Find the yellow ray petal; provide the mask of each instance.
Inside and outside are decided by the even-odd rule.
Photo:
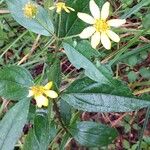
[[[111,44],[110,40],[105,32],[102,32],[101,35],[101,42],[104,47],[105,48],[109,50],[110,48],[111,50]]]
[[[52,10],[56,8],[55,6],[51,6],[53,7],[49,7],[49,10]]]
[[[47,95],[45,96],[47,96],[51,98],[57,98],[58,96],[58,95],[55,91],[51,90],[47,90],[43,92]]]
[[[71,7],[68,7],[68,6],[66,7],[72,11],[76,11]]]
[[[90,38],[88,37],[92,36],[93,33],[94,35],[95,29],[93,26],[90,26],[86,28],[79,34],[80,38],[85,39]]]
[[[109,10],[110,4],[111,3],[107,2],[102,6],[101,14],[101,18],[102,20],[106,20],[107,19],[109,15]]]
[[[108,30],[107,33],[108,37],[115,42],[119,42],[120,41],[120,37],[114,32],[110,30]]]
[[[110,19],[112,20],[108,20],[107,22],[109,26],[115,27],[119,27],[127,22],[126,21],[125,19]]]
[[[44,89],[48,90],[52,88],[53,84],[53,82],[48,82],[44,87]]]
[[[66,11],[64,12],[70,13],[70,10],[65,6],[62,8]]]
[[[100,19],[100,10],[98,6],[97,5],[94,0],[90,0],[90,9],[92,16],[96,19]]]
[[[29,90],[29,93],[27,97],[30,97],[34,95],[33,91],[31,90]]]
[[[100,37],[101,39],[100,34],[101,33],[97,32],[92,36],[91,41],[91,46],[95,49],[98,45],[100,42]]]
[[[36,96],[34,97],[36,101],[37,106],[40,108],[43,106],[48,106],[48,100],[45,96],[41,95]]]
[[[61,13],[62,8],[60,7],[58,8],[57,8],[56,12],[59,13]]]
[[[89,15],[85,13],[80,13],[80,11],[77,15],[80,19],[89,24],[94,24],[94,18]]]

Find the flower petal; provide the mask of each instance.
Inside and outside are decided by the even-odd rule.
[[[104,47],[105,48],[109,50],[110,48],[111,50],[111,44],[110,40],[105,32],[102,32],[101,35],[101,42]]]
[[[93,33],[94,35],[95,29],[93,26],[90,26],[86,28],[79,34],[80,38],[85,39],[90,38],[88,37],[92,36]]]
[[[90,9],[92,16],[96,19],[100,19],[100,10],[98,6],[97,5],[94,0],[90,0]]]
[[[92,36],[91,41],[91,46],[95,49],[98,45],[100,43],[100,39],[101,37],[99,32],[97,32]]]
[[[52,10],[56,8],[55,6],[51,6],[53,7],[49,7],[49,10]]]
[[[59,6],[56,10],[57,13],[60,14],[62,10],[61,6],[60,8]]]
[[[114,32],[110,30],[108,30],[107,33],[108,37],[115,42],[119,42],[120,41],[120,37]]]
[[[76,10],[71,7],[67,7],[69,6],[66,7],[72,11],[74,11]]]
[[[89,15],[85,13],[80,13],[80,11],[77,15],[80,19],[89,24],[94,24],[94,18]]]
[[[43,106],[48,106],[48,100],[45,96],[41,95],[36,96],[34,97],[36,101],[37,106],[40,108]]]
[[[70,10],[65,6],[62,8],[66,11],[64,12],[70,13]]]
[[[44,89],[48,90],[52,88],[53,84],[52,80],[51,82],[48,82],[44,87]]]
[[[108,25],[114,27],[118,27],[126,23],[126,20],[124,19],[112,19],[107,21]]]
[[[107,19],[109,15],[109,10],[110,4],[111,3],[107,2],[102,6],[101,14],[101,18],[102,20],[106,20]]]
[[[34,95],[33,91],[31,90],[29,90],[29,93],[27,97],[30,97]]]
[[[47,90],[43,92],[47,95],[45,96],[47,96],[51,98],[57,98],[58,96],[58,95],[55,91],[51,90]]]

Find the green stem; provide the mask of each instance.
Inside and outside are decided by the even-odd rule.
[[[59,18],[58,31],[58,35],[57,35],[59,39],[60,34],[61,22],[62,16],[61,18],[61,13],[59,14]]]
[[[79,35],[78,33],[77,35],[75,35],[64,37],[57,39],[59,40],[63,40],[70,39],[76,37],[80,36]]]
[[[54,107],[55,113],[56,111],[56,116],[58,119],[62,128],[63,128],[66,133],[70,133],[66,127],[63,121],[62,120],[59,110],[58,106],[55,100],[53,100]]]

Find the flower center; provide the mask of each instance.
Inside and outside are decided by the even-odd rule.
[[[94,27],[95,27],[97,32],[104,32],[110,29],[110,27],[106,21],[101,19],[96,19],[95,22]]]
[[[24,15],[28,18],[34,18],[37,14],[38,9],[36,5],[30,2],[29,2],[24,6],[23,11]]]
[[[65,3],[61,2],[58,2],[57,5],[58,10],[59,9],[63,9],[61,8],[65,7]]]
[[[45,90],[44,90],[43,86],[33,86],[31,89],[34,95],[42,95],[43,94]]]

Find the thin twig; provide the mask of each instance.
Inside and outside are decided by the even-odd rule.
[[[39,44],[38,43],[41,35],[38,35],[35,41],[32,46],[31,51],[27,54],[19,61],[18,65],[20,65],[28,59],[36,49],[37,48]]]
[[[125,113],[116,120],[112,123],[112,127],[115,127],[125,116],[129,113]]]
[[[7,14],[11,12],[8,10],[0,10],[0,14]]]

